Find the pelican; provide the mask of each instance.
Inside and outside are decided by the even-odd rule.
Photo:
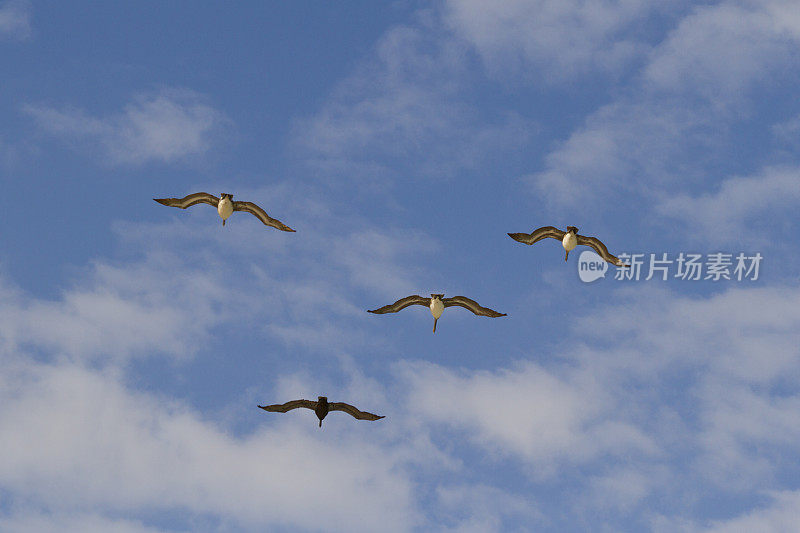
[[[500,313],[488,308],[483,307],[473,300],[463,296],[457,296],[449,298],[443,298],[444,294],[431,294],[431,298],[425,298],[418,295],[414,295],[403,298],[393,303],[374,310],[367,310],[371,313],[380,314],[397,312],[411,305],[424,305],[429,307],[434,320],[433,332],[435,333],[438,320],[443,312],[444,308],[454,306],[460,306],[465,308],[480,316],[494,317],[507,316],[505,313]]]
[[[234,211],[245,211],[250,213],[257,217],[264,224],[276,228],[283,231],[292,232],[296,231],[278,220],[270,217],[263,209],[254,203],[241,201],[233,201],[233,194],[223,193],[218,198],[208,193],[201,192],[188,195],[181,199],[175,198],[169,198],[153,199],[157,202],[163,205],[185,209],[199,203],[205,203],[216,207],[219,215],[223,220],[222,225],[224,226],[227,219]]]
[[[379,416],[371,413],[360,411],[355,407],[346,403],[336,402],[329,403],[327,397],[323,396],[319,396],[317,401],[306,400],[304,399],[290,401],[286,403],[263,406],[257,406],[265,411],[285,413],[290,410],[298,408],[307,408],[314,411],[319,420],[319,427],[322,427],[322,421],[330,411],[343,411],[360,420],[368,420],[372,421],[384,418],[386,416]]]
[[[507,233],[511,238],[522,243],[531,245],[545,238],[552,238],[560,240],[566,252],[565,261],[567,261],[569,252],[578,245],[586,245],[592,248],[606,261],[617,266],[624,267],[630,267],[615,256],[609,253],[605,245],[598,238],[578,235],[578,228],[573,226],[568,226],[566,232],[558,229],[552,226],[547,226],[534,230],[531,234],[521,233]]]

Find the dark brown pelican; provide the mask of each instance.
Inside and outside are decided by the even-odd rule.
[[[303,399],[291,401],[283,404],[277,404],[258,407],[266,411],[284,413],[290,410],[298,408],[307,408],[313,410],[319,419],[319,427],[322,427],[322,421],[330,411],[343,411],[360,420],[368,420],[372,421],[384,418],[384,416],[379,416],[371,413],[360,411],[355,407],[346,403],[339,402],[329,403],[326,397],[320,396],[317,401],[312,401]]]
[[[221,193],[219,198],[205,192],[193,193],[181,199],[175,198],[169,198],[153,199],[157,202],[163,205],[184,209],[200,203],[205,203],[216,207],[219,215],[223,220],[223,227],[227,218],[235,211],[245,211],[251,213],[266,225],[276,228],[283,231],[292,232],[296,231],[278,220],[270,217],[262,208],[251,202],[237,201],[233,201],[233,195],[228,193]]]
[[[545,238],[552,238],[560,240],[566,252],[565,261],[568,259],[568,253],[578,245],[586,245],[592,248],[606,261],[617,266],[624,267],[631,266],[625,264],[615,256],[611,254],[603,243],[598,238],[578,235],[578,228],[573,226],[568,226],[566,232],[558,229],[552,226],[547,226],[534,230],[531,234],[521,233],[507,233],[511,238],[522,243],[531,245]]]
[[[494,317],[507,316],[505,313],[500,313],[488,308],[483,307],[473,300],[463,296],[457,296],[449,298],[443,298],[444,294],[431,294],[431,298],[426,298],[416,295],[409,296],[401,299],[392,304],[384,306],[375,310],[368,310],[368,312],[377,314],[392,313],[397,312],[411,305],[424,305],[429,307],[434,319],[433,333],[435,333],[438,320],[443,312],[444,308],[454,306],[460,306],[465,308],[480,316]]]

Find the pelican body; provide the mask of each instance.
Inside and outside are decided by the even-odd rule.
[[[242,211],[250,213],[260,220],[263,224],[287,232],[292,232],[296,231],[280,221],[271,217],[260,207],[254,203],[250,202],[233,200],[233,194],[227,193],[221,193],[219,198],[205,192],[200,192],[185,196],[184,198],[156,198],[155,201],[163,205],[184,209],[202,203],[211,205],[216,208],[224,226],[226,221],[234,211]]]
[[[318,398],[317,404],[314,411],[319,420],[319,427],[322,427],[322,421],[327,415],[329,411],[329,404],[327,398],[328,397],[320,396]]]
[[[442,298],[444,294],[431,294],[430,310],[434,320],[433,332],[435,333],[438,320],[441,316],[443,312],[444,308],[444,303],[442,302]]]
[[[611,254],[603,243],[595,237],[589,237],[578,234],[578,228],[573,226],[568,226],[566,232],[552,226],[546,226],[534,230],[531,234],[523,233],[507,233],[511,238],[521,243],[531,245],[545,238],[551,238],[560,240],[565,251],[565,261],[567,261],[569,253],[572,250],[578,245],[585,245],[592,248],[606,261],[620,267],[630,267],[630,264],[625,264],[615,256]]]
[[[228,193],[222,193],[218,204],[217,209],[219,215],[222,219],[222,225],[224,226],[227,218],[230,217],[234,210],[233,200],[233,195]]]
[[[567,261],[569,252],[576,247],[578,242],[577,237],[578,228],[573,226],[568,226],[567,229],[568,230],[565,234],[562,240],[562,245],[566,252],[565,257],[565,261]]]
[[[364,420],[375,421],[385,417],[362,411],[349,404],[341,402],[328,402],[327,396],[319,396],[317,401],[303,400],[295,400],[282,404],[277,404],[257,407],[269,412],[277,412],[284,413],[290,410],[298,408],[307,408],[314,411],[319,420],[319,427],[322,428],[322,421],[330,411],[343,411],[359,420]]]
[[[435,333],[438,320],[446,307],[457,306],[464,307],[479,316],[496,317],[506,316],[506,314],[498,312],[488,308],[483,307],[473,300],[463,296],[457,296],[449,298],[443,298],[444,294],[431,294],[431,298],[425,298],[418,295],[414,295],[403,298],[393,303],[374,310],[368,310],[368,312],[378,314],[392,313],[397,312],[411,305],[423,305],[428,306],[434,319],[433,333]]]

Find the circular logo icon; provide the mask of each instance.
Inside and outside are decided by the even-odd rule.
[[[585,250],[580,253],[578,264],[578,273],[581,281],[587,283],[592,282],[600,278],[604,277],[608,267],[608,263],[592,250]]]

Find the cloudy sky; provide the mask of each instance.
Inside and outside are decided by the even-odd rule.
[[[0,171],[4,192],[0,272],[0,529],[13,532],[596,531],[717,532],[790,531],[800,520],[800,257],[796,252],[800,195],[800,17],[795,0],[518,0],[286,2],[77,2],[0,0]],[[621,280],[614,266],[590,284],[579,277],[579,249],[564,263],[562,247],[553,239],[525,247],[505,234],[571,224],[642,263],[641,271]],[[151,199],[225,191],[257,203],[298,232],[282,233],[238,213],[224,227],[210,206],[169,210]],[[492,320],[448,308],[432,335],[432,317],[422,306],[385,316],[365,312],[410,294],[466,295],[509,316]],[[320,430],[313,412],[265,413],[255,406],[321,395],[387,416],[374,424],[333,412]],[[690,253],[702,269],[697,280],[680,272]],[[735,273],[740,253],[750,269]],[[714,259],[728,277],[711,275]]]

